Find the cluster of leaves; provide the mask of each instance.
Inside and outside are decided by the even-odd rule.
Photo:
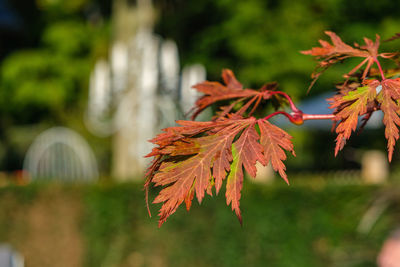
[[[393,76],[398,73],[398,69],[391,69],[383,70],[379,61],[379,58],[391,59],[398,64],[397,53],[379,53],[378,49],[380,45],[380,38],[377,34],[375,42],[367,38],[364,38],[365,45],[361,46],[355,42],[354,47],[344,43],[334,32],[325,32],[332,39],[332,44],[326,41],[320,40],[321,47],[315,47],[307,51],[302,51],[303,54],[315,56],[319,61],[316,71],[311,75],[314,79],[311,85],[311,87],[325,69],[336,63],[351,57],[362,58],[361,62],[349,72],[344,75],[345,81],[337,85],[338,91],[337,95],[329,99],[330,104],[334,111],[335,118],[334,119],[337,123],[336,130],[337,136],[336,140],[335,155],[343,148],[346,142],[350,137],[352,132],[356,130],[360,116],[363,116],[363,123],[361,128],[364,127],[373,113],[378,110],[382,110],[384,114],[383,122],[385,126],[385,136],[388,142],[388,157],[391,162],[395,144],[399,136],[399,131],[397,126],[400,125],[400,107],[398,102],[400,99],[400,78],[386,78],[386,76]],[[388,40],[398,39],[397,35]],[[376,63],[377,69],[371,68]]]
[[[389,69],[383,72],[378,58],[392,59],[397,63],[396,53],[379,53],[380,37],[376,36],[375,42],[364,37],[365,45],[354,44],[354,46],[346,45],[334,32],[325,32],[331,38],[332,43],[320,40],[321,47],[315,47],[301,53],[317,57],[318,65],[312,76],[311,88],[321,74],[332,65],[351,57],[362,58],[361,62],[349,72],[344,75],[345,80],[337,86],[338,94],[328,100],[334,114],[305,114],[295,106],[291,99],[286,93],[277,90],[277,83],[268,83],[258,90],[244,88],[230,70],[224,70],[222,76],[225,84],[206,81],[194,86],[195,89],[204,94],[195,104],[191,121],[176,121],[180,126],[167,128],[150,142],[157,145],[147,157],[155,157],[146,174],[145,188],[147,192],[151,185],[164,187],[152,203],[163,203],[159,213],[159,227],[185,201],[188,211],[195,194],[200,204],[206,192],[212,196],[214,187],[217,195],[220,190],[223,182],[226,178],[226,200],[241,222],[240,203],[244,168],[252,177],[256,177],[256,163],[258,162],[265,166],[270,163],[275,171],[288,183],[284,162],[287,150],[295,155],[290,135],[278,127],[270,123],[268,119],[278,114],[283,114],[293,123],[299,125],[305,120],[314,119],[332,119],[335,123],[337,132],[335,155],[341,150],[357,126],[360,116],[363,120],[363,127],[375,111],[382,110],[384,114],[383,122],[386,126],[385,135],[388,141],[388,156],[391,161],[395,144],[399,137],[400,113],[400,79],[394,76],[399,70]],[[277,108],[289,103],[292,113],[279,110],[262,118],[254,118],[255,111],[265,103],[278,102]],[[205,122],[194,121],[197,115],[207,107],[221,101],[229,103],[221,107],[211,121]],[[388,80],[384,75],[392,77]],[[373,68],[375,63],[378,68]]]
[[[150,142],[158,145],[146,156],[155,158],[147,173],[146,189],[153,183],[157,186],[165,186],[156,198],[153,203],[163,203],[160,212],[160,225],[174,212],[184,200],[189,210],[195,193],[199,203],[203,199],[205,192],[212,196],[213,186],[218,194],[224,180],[227,179],[226,192],[227,205],[231,204],[237,216],[241,220],[239,205],[240,196],[243,180],[243,167],[252,177],[256,177],[256,161],[260,162],[264,166],[270,162],[275,170],[288,182],[283,162],[286,158],[285,150],[294,153],[291,136],[281,129],[264,119],[257,119],[251,115],[259,108],[262,101],[270,101],[274,97],[278,102],[284,99],[275,96],[281,92],[275,90],[277,85],[273,83],[266,84],[260,90],[244,89],[230,70],[224,70],[222,75],[225,85],[217,82],[206,81],[193,87],[205,94],[196,103],[192,119],[196,117],[201,111],[212,104],[222,100],[233,100],[231,104],[221,107],[221,111],[209,122],[185,121],[176,121],[180,126],[167,128]],[[235,111],[234,107],[241,103],[242,107]]]

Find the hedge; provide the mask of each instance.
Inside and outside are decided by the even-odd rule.
[[[189,213],[182,207],[159,229],[157,225],[157,206],[151,206],[153,217],[148,217],[141,185],[132,183],[118,184],[112,183],[89,185],[34,184],[22,187],[10,186],[0,188],[0,241],[9,243],[24,255],[27,266],[213,266],[294,266],[298,267],[323,266],[375,266],[375,259],[383,241],[399,222],[399,198],[396,193],[398,186],[378,186],[319,184],[286,186],[281,181],[272,185],[258,185],[246,182],[242,194],[243,226],[241,226],[230,208],[226,206],[223,192],[213,197],[206,197],[201,205],[195,203]],[[388,196],[388,207],[368,232],[360,233],[356,230],[362,217],[376,199],[382,196]],[[156,192],[151,192],[153,198]]]

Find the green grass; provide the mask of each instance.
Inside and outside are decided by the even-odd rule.
[[[399,199],[395,196],[390,198],[391,205],[374,225],[369,233],[361,234],[355,231],[363,215],[378,196],[399,190],[397,186],[386,187],[355,185],[341,186],[332,184],[289,186],[279,183],[268,186],[245,183],[242,195],[243,226],[241,227],[233,212],[226,206],[223,192],[213,197],[206,197],[201,205],[195,203],[188,214],[182,206],[159,230],[156,216],[159,205],[152,205],[153,218],[148,217],[141,185],[127,183],[125,184],[104,184],[80,186],[40,185],[31,185],[24,187],[8,187],[0,189],[0,241],[8,241],[18,248],[24,248],[24,235],[13,236],[9,233],[26,232],[29,226],[20,222],[23,216],[13,216],[19,209],[27,211],[37,203],[36,199],[61,198],[60,202],[73,200],[78,203],[79,217],[74,222],[82,243],[82,266],[283,266],[307,267],[312,266],[375,266],[375,259],[383,240],[396,225],[399,218]],[[156,192],[151,192],[153,198]]]

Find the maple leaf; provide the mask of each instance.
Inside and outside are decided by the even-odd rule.
[[[265,93],[265,91],[271,91],[277,88],[277,83],[270,83],[263,86],[260,90],[244,89],[242,84],[238,82],[232,71],[228,69],[223,69],[222,76],[225,85],[218,82],[213,82],[207,81],[194,85],[193,88],[205,95],[201,97],[195,102],[195,106],[193,109],[193,114],[191,118],[193,120],[207,107],[219,101],[237,99],[232,104],[224,107],[221,114],[217,117],[222,117],[229,113],[237,103],[250,98],[249,104],[239,113],[241,115],[249,106],[255,102],[253,110],[257,107],[261,99],[267,99],[271,97],[270,95]]]
[[[166,154],[170,156],[179,156],[192,154],[196,154],[188,159],[177,161],[166,161],[161,164],[157,172],[152,179],[156,186],[160,186],[171,185],[161,190],[154,203],[164,202],[160,212],[160,225],[164,222],[169,215],[175,212],[176,208],[186,199],[187,207],[189,209],[191,201],[187,194],[194,194],[190,191],[193,185],[199,204],[204,197],[204,193],[208,188],[208,193],[211,194],[210,183],[212,178],[211,173],[211,166],[217,174],[216,181],[218,191],[223,180],[230,169],[231,153],[232,142],[237,134],[251,123],[250,119],[245,120],[231,120],[230,123],[214,134],[195,138],[184,138],[160,150],[160,154]],[[221,126],[221,122],[216,122],[213,124],[217,127]]]
[[[388,141],[387,147],[388,149],[388,157],[390,163],[391,162],[395,144],[399,137],[399,132],[398,127],[396,127],[400,125],[400,117],[399,119],[400,111],[399,103],[400,97],[400,79],[387,79],[381,82],[382,89],[377,99],[381,105],[381,109],[384,113],[383,122],[385,126],[385,136]]]
[[[369,103],[374,101],[376,96],[376,89],[380,83],[376,80],[372,80],[367,85],[355,88],[353,87],[346,87],[337,95],[329,99],[330,104],[330,108],[335,108],[335,121],[339,121],[336,128],[337,138],[336,137],[335,157],[342,148],[350,137],[352,132],[356,130],[359,116],[367,114],[368,110],[367,108]]]
[[[364,86],[354,87],[354,83],[340,89],[339,94],[329,99],[331,103],[331,108],[336,108],[335,112],[335,120],[340,122],[336,128],[337,137],[336,139],[335,156],[342,149],[346,142],[350,137],[351,133],[356,129],[359,116],[364,115],[363,120],[363,125],[359,128],[363,128],[371,116],[373,112],[380,109],[384,113],[383,121],[385,128],[385,137],[387,140],[388,155],[389,163],[392,159],[394,149],[396,142],[399,138],[400,112],[399,99],[400,101],[400,78],[395,79],[385,79],[381,82],[377,80],[367,81]]]
[[[321,47],[313,47],[311,50],[301,51],[301,53],[314,56],[320,61],[312,75],[313,80],[309,88],[311,88],[319,77],[328,67],[349,57],[359,57],[364,58],[360,63],[344,76],[347,78],[353,74],[366,64],[365,68],[362,75],[362,80],[364,80],[369,72],[373,64],[377,59],[379,57],[391,58],[395,54],[383,53],[378,54],[378,50],[380,43],[380,38],[377,34],[375,42],[367,38],[364,38],[365,45],[361,46],[357,44],[353,47],[343,42],[339,36],[332,32],[326,31],[325,33],[331,38],[332,44],[323,40],[319,40]]]
[[[280,176],[289,184],[286,173],[285,172],[286,168],[283,162],[286,158],[285,150],[291,152],[293,156],[296,156],[295,151],[294,153],[293,145],[291,141],[292,137],[287,133],[283,130],[267,121],[263,120],[258,122],[260,130],[261,138],[260,142],[264,149],[265,161],[270,162],[274,170],[279,172]]]
[[[267,121],[257,120],[253,117],[247,118],[231,117],[209,122],[179,121],[180,127],[172,127],[165,129],[163,134],[159,135],[151,141],[159,146],[148,155],[156,157],[147,172],[147,180],[144,187],[148,188],[152,182],[156,186],[164,187],[152,203],[163,203],[159,213],[159,227],[185,201],[187,210],[189,210],[195,194],[200,204],[206,193],[212,196],[212,189],[214,185],[217,194],[220,190],[223,180],[227,179],[226,190],[227,205],[231,205],[241,222],[240,201],[244,174],[243,169],[252,177],[256,177],[256,161],[260,162],[264,166],[270,162],[275,170],[287,181],[284,165],[282,161],[286,159],[285,150],[290,151],[294,154],[291,138],[287,133]],[[260,130],[260,135],[256,128],[257,123]]]
[[[243,166],[252,177],[256,177],[256,169],[255,165],[258,160],[265,166],[265,162],[263,154],[263,148],[257,141],[259,140],[259,136],[254,127],[256,121],[254,120],[252,124],[244,130],[240,137],[232,146],[232,156],[233,160],[231,164],[230,172],[227,178],[226,196],[227,204],[228,206],[232,202],[232,210],[234,210],[240,222],[242,222],[240,210],[239,206],[240,206],[239,202],[241,195],[240,193],[242,188],[243,180]]]

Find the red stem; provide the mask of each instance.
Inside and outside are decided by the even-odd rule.
[[[286,112],[282,111],[277,111],[271,114],[270,114],[260,120],[267,120],[279,114],[281,114],[285,116],[294,124],[299,125],[303,124],[304,121],[309,120],[334,120],[335,116],[336,115],[330,114],[305,114],[300,110],[296,107],[289,95],[283,92],[279,91],[275,91],[271,92],[267,92],[271,95],[278,94],[283,96],[287,99],[292,110],[290,114]]]
[[[281,111],[277,111],[273,113],[268,115],[265,117],[259,120],[263,120],[264,121],[269,119],[279,114],[281,114],[285,116],[291,121],[293,120],[293,117],[289,114],[287,112]]]
[[[309,120],[333,120],[335,119],[335,115],[331,114],[303,114],[301,111],[289,113],[282,111],[277,111],[273,113],[272,113],[261,119],[262,121],[267,120],[279,114],[281,114],[285,116],[289,119],[289,121],[297,125],[301,125],[304,121]],[[300,118],[296,117],[298,116],[302,116]]]
[[[379,70],[382,77],[382,80],[385,80],[386,79],[384,75],[384,73],[379,61],[375,56],[374,59],[374,60],[377,65]]]
[[[267,91],[271,96],[277,94],[279,94],[283,96],[287,99],[292,110],[292,111],[296,112],[300,111],[299,110],[295,105],[290,96],[284,92],[278,91],[272,91],[274,92]]]
[[[333,120],[335,117],[335,115],[331,114],[303,114],[302,118],[303,118],[304,121],[309,120],[322,120],[329,119]]]

